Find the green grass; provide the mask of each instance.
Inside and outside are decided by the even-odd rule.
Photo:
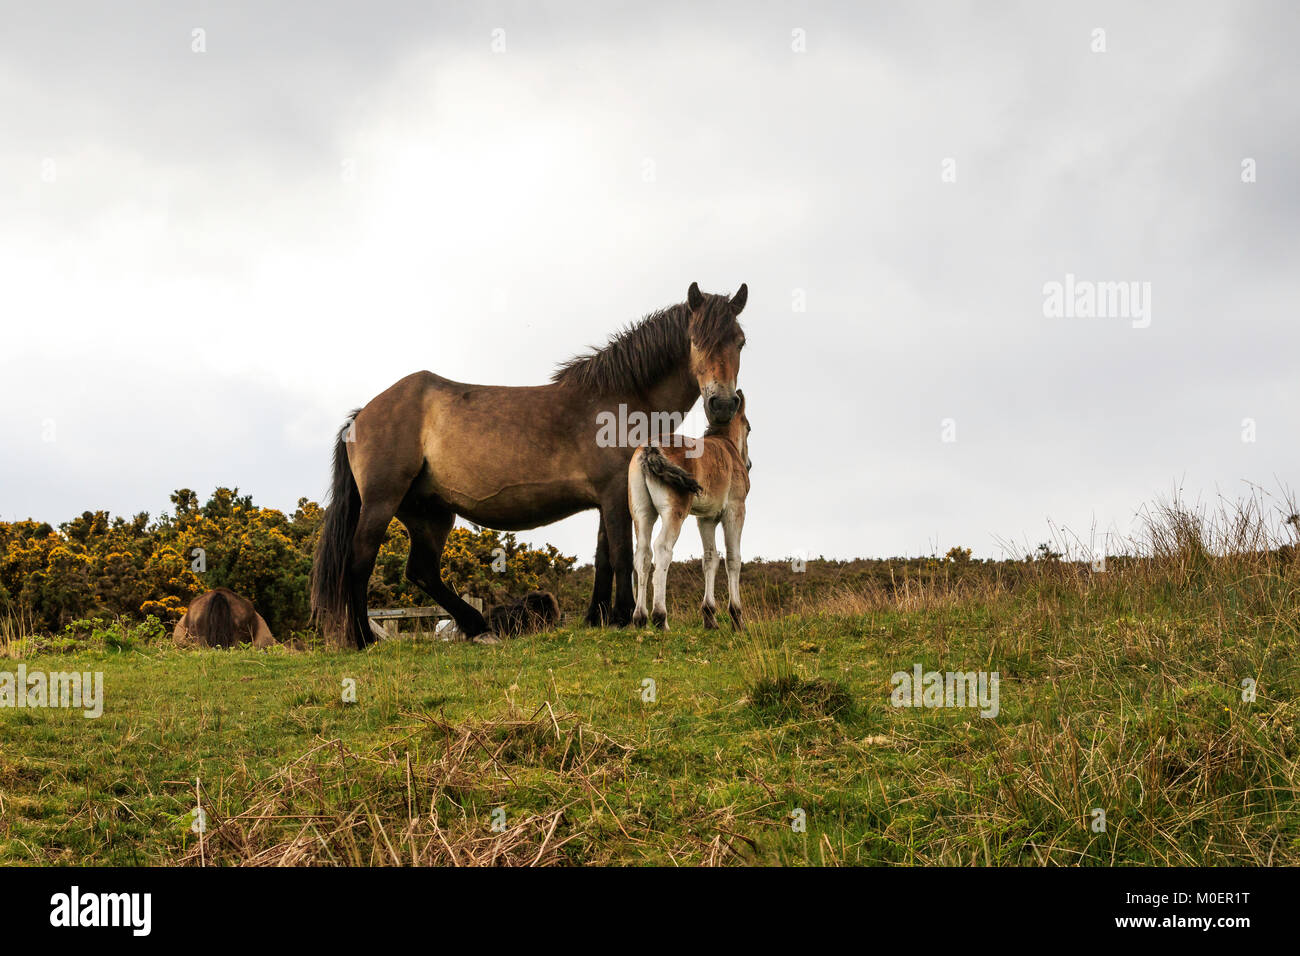
[[[97,721],[60,710],[0,710],[0,864],[344,863],[895,864],[1300,864],[1295,613],[1290,591],[1267,588],[1211,594],[1052,583],[1044,580],[1021,591],[925,602],[909,609],[840,600],[832,609],[754,621],[748,634],[702,630],[697,615],[677,614],[669,634],[570,627],[489,647],[402,638],[368,651],[180,651],[163,640],[119,650],[42,651],[23,659],[29,670],[102,670],[106,712]],[[923,669],[1000,671],[1000,713],[989,720],[968,709],[891,708],[891,673]],[[202,841],[188,829],[199,777],[210,828]],[[1245,676],[1257,680],[1258,700],[1244,703],[1239,686]],[[342,702],[343,679],[356,679],[357,703]],[[1106,811],[1105,833],[1088,826],[1092,808]],[[643,701],[645,680],[654,681],[655,701]],[[791,826],[800,809],[807,828]]]

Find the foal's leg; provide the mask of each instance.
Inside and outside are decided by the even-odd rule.
[[[643,627],[647,621],[647,593],[652,564],[652,540],[654,524],[657,516],[653,510],[639,512],[633,516],[636,541],[635,559],[636,587],[636,602],[632,622],[635,627]]]
[[[635,573],[636,601],[632,621],[634,627],[643,627],[647,620],[646,596],[651,570],[651,545],[654,525],[658,517],[658,510],[651,492],[648,479],[641,465],[641,457],[639,452],[634,455],[628,471],[626,497],[635,533],[634,569]]]
[[[720,557],[716,547],[716,530],[718,522],[716,518],[698,517],[697,522],[703,546],[702,566],[704,577],[704,592],[701,610],[705,628],[716,629],[716,604],[714,594],[715,583]]]
[[[723,512],[722,519],[726,552],[726,565],[728,584],[729,611],[732,627],[737,630],[744,630],[744,625],[742,616],[740,588],[739,584],[741,565],[740,542],[745,516],[744,502]]]
[[[667,631],[666,596],[666,582],[673,549],[687,514],[686,508],[670,508],[661,514],[663,525],[654,547],[654,600],[652,618],[654,626]]]

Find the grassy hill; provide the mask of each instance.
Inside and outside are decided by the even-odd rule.
[[[672,572],[678,607],[670,633],[573,627],[490,646],[441,643],[424,634],[382,643],[366,654],[325,650],[204,652],[175,650],[166,638],[124,621],[73,643],[14,639],[0,645],[0,670],[102,670],[106,710],[99,720],[62,710],[0,709],[0,864],[486,863],[831,864],[1300,864],[1296,647],[1300,566],[1285,549],[1218,557],[1183,544],[1100,572],[1056,560],[1036,561],[1014,575],[931,575],[923,586],[862,567],[863,581],[846,580],[843,565],[811,562],[806,579],[746,569],[746,598],[755,612],[748,635],[700,628],[689,570]],[[922,670],[999,672],[999,713],[989,720],[968,708],[891,707],[892,673]],[[190,829],[197,777],[208,824],[202,839]],[[564,600],[570,622],[581,608],[581,580]],[[356,703],[343,701],[344,679],[355,679]],[[1096,832],[1094,808],[1105,810],[1105,832]],[[1256,698],[1242,700],[1246,679],[1254,680]]]

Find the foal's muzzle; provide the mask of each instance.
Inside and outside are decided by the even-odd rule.
[[[735,416],[740,404],[740,399],[734,396],[730,397],[715,395],[709,398],[705,404],[706,416],[711,424],[726,424]]]

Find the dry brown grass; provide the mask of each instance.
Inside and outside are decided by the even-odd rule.
[[[788,615],[826,614],[851,616],[890,611],[907,613],[945,610],[1030,596],[1046,610],[1063,602],[1126,601],[1139,608],[1177,598],[1203,602],[1222,619],[1227,612],[1246,608],[1281,623],[1292,634],[1300,633],[1300,553],[1297,544],[1300,520],[1288,520],[1298,512],[1289,494],[1276,499],[1256,489],[1249,497],[1233,501],[1222,499],[1214,506],[1190,504],[1175,496],[1155,502],[1138,512],[1138,531],[1130,538],[1109,537],[1104,569],[1092,568],[1093,549],[1067,528],[1054,528],[1048,558],[975,563],[962,568],[936,558],[919,572],[910,564],[889,565],[875,580],[835,582],[776,604],[759,599],[750,613],[756,619],[775,620]],[[1004,551],[1027,550],[1002,541]]]
[[[35,624],[31,616],[20,609],[13,613],[0,614],[0,658],[11,658],[23,656],[26,636],[35,632]]]
[[[555,715],[548,705],[530,717],[467,721],[456,725],[427,714],[410,715],[417,724],[401,738],[368,752],[358,754],[338,739],[321,742],[237,801],[242,808],[227,816],[211,809],[206,833],[184,852],[179,862],[194,865],[305,866],[321,865],[546,866],[568,862],[562,852],[570,842],[584,838],[567,813],[581,793],[600,801],[602,788],[623,775],[632,748],[588,727],[571,714]],[[531,784],[572,795],[543,811],[509,818],[509,797],[525,773]],[[222,805],[222,795],[204,794],[205,806]],[[502,811],[500,831],[491,826],[491,809]]]

